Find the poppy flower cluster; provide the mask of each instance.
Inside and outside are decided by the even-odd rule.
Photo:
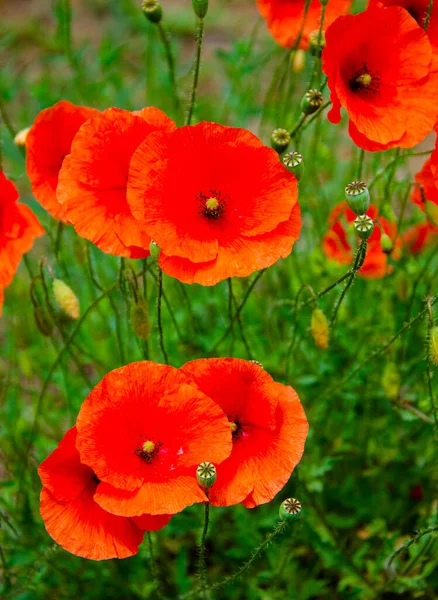
[[[17,202],[19,195],[15,185],[0,170],[0,315],[1,317],[4,298],[4,290],[12,281],[22,257],[26,253],[32,248],[35,239],[43,235],[44,231],[37,218],[29,207]]]
[[[273,149],[264,146],[258,138],[246,130],[206,122],[180,128],[159,109],[151,107],[134,112],[113,108],[100,112],[63,101],[38,116],[27,137],[27,170],[35,196],[54,216],[72,224],[78,234],[108,253],[133,258],[148,257],[151,239],[161,248],[159,263],[164,272],[184,282],[211,285],[232,276],[247,276],[256,270],[272,266],[279,258],[288,256],[300,233],[301,222],[295,174],[288,172]]]
[[[214,506],[226,506],[241,503],[250,508],[270,501],[288,480],[303,453],[308,424],[298,396],[292,388],[275,382],[258,363],[236,359],[200,359],[188,363],[179,369],[146,361],[133,363],[108,373],[92,391],[81,407],[75,427],[69,430],[57,448],[38,468],[43,487],[41,494],[41,514],[48,532],[57,543],[73,554],[96,560],[127,557],[136,553],[145,531],[156,530],[166,525],[174,514],[195,503],[209,502]],[[208,492],[196,482],[196,468],[206,460],[216,466],[218,480]]]
[[[377,151],[395,147],[411,148],[422,140],[432,131],[437,119],[438,107],[436,100],[438,89],[438,64],[428,35],[406,9],[399,6],[386,6],[373,2],[366,11],[356,15],[340,16],[326,31],[326,45],[322,53],[323,70],[327,76],[331,95],[332,107],[327,116],[332,123],[338,123],[341,119],[341,106],[347,111],[349,119],[349,134],[357,146],[367,151]]]
[[[353,223],[356,217],[355,213],[349,208],[346,202],[340,202],[334,207],[329,216],[328,221],[329,229],[323,238],[322,247],[326,256],[340,264],[351,264],[353,252],[357,242],[357,236],[354,230]],[[367,253],[363,265],[357,274],[362,277],[371,279],[380,278],[391,272],[392,268],[388,263],[388,255],[382,250],[381,243],[382,233],[388,235],[390,239],[395,241],[395,247],[391,258],[398,258],[401,245],[400,239],[396,239],[397,230],[396,225],[378,214],[378,209],[371,204],[366,214],[377,224],[368,240]]]

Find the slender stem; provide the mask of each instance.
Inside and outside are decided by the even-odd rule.
[[[424,23],[424,31],[427,31],[428,26],[431,15],[433,4],[434,0],[429,0],[427,12],[426,17]]]
[[[110,294],[108,297],[115,319],[116,330],[116,334],[119,352],[120,361],[121,365],[125,365],[125,355],[123,346],[121,326],[120,316],[115,301]]]
[[[172,89],[173,97],[175,103],[175,107],[178,117],[181,109],[179,96],[176,79],[175,64],[174,58],[168,34],[164,29],[160,20],[157,24],[159,35],[164,47],[168,66],[169,73],[169,77]]]
[[[243,326],[241,315],[239,313],[237,320],[242,341],[245,347],[246,352],[249,360],[253,360],[253,357],[248,341],[247,341]],[[233,279],[229,278],[229,288],[231,300],[237,308],[238,306],[237,301],[234,295],[232,287],[232,280]],[[230,313],[230,321],[231,323],[232,316],[231,307],[229,307]]]
[[[165,600],[161,590],[161,586],[158,572],[157,565],[153,549],[153,545],[151,533],[150,531],[146,531],[146,536],[148,541],[148,545],[150,560],[150,566],[152,578],[155,585],[155,590],[157,597],[161,600]]]
[[[433,149],[429,150],[420,152],[412,152],[406,153],[402,155],[398,155],[394,158],[383,168],[378,171],[372,180],[368,184],[368,188],[371,189],[379,179],[385,175],[387,171],[393,168],[396,163],[402,159],[410,157],[430,155],[433,151]]]
[[[299,130],[306,120],[307,119],[307,115],[303,113],[302,113],[298,121],[290,133],[291,138],[293,139],[296,135]]]
[[[359,181],[361,180],[362,176],[363,165],[364,161],[365,151],[362,149],[360,149],[358,166],[356,179]]]
[[[6,112],[6,110],[3,102],[0,97],[0,113],[1,119],[6,127],[11,137],[14,138],[17,132],[13,126]]]
[[[210,507],[210,503],[207,501],[204,506],[204,521],[203,528],[199,550],[198,571],[201,588],[204,598],[208,597],[207,591],[208,583],[207,579],[206,560],[206,541],[208,532],[209,522]]]
[[[73,56],[71,30],[72,15],[71,0],[64,0],[62,9],[63,17],[63,33],[65,49],[65,53],[68,60],[72,67],[75,67],[75,61]]]
[[[161,350],[166,364],[169,364],[168,356],[164,344],[164,339],[162,323],[162,302],[163,286],[163,282],[162,269],[157,265],[158,270],[157,283],[158,288],[157,301],[157,315],[159,334],[159,341]]]
[[[194,107],[196,98],[196,94],[198,83],[200,67],[202,48],[204,32],[204,19],[199,17],[198,21],[196,39],[196,54],[194,71],[194,75],[186,122],[186,126],[191,124]]]
[[[363,265],[366,256],[367,246],[367,240],[361,240],[360,245],[356,254],[355,260],[353,265],[349,279],[336,304],[333,313],[331,321],[331,325],[333,326],[336,320],[337,315],[340,307],[346,295],[348,290],[351,286],[357,273]]]
[[[426,535],[432,534],[438,530],[438,526],[433,526],[419,533],[408,542],[402,546],[392,553],[388,560],[388,569],[396,557],[401,553],[419,540]]]

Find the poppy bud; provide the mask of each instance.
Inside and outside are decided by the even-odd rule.
[[[382,251],[386,254],[390,254],[392,251],[394,247],[393,243],[391,239],[386,233],[382,233],[381,238],[381,247]]]
[[[131,308],[130,316],[131,322],[132,327],[135,334],[138,338],[144,340],[148,339],[149,335],[149,326],[148,309],[146,300],[142,297],[140,297],[137,303],[134,303]]]
[[[47,311],[45,307],[41,306],[36,306],[34,309],[34,316],[35,322],[40,332],[45,336],[50,336],[53,330],[53,324]]]
[[[311,54],[316,57],[320,58],[326,43],[325,33],[322,31],[316,30],[311,32],[309,36],[309,49]]]
[[[372,219],[367,215],[359,215],[354,221],[354,228],[357,234],[360,238],[365,240],[369,238],[372,234],[374,229],[374,223]]]
[[[208,9],[208,0],[192,0],[192,3],[194,11],[198,17],[198,18],[202,19],[206,16]]]
[[[151,241],[149,251],[150,251],[150,255],[153,261],[157,262],[159,258],[160,254],[160,247],[153,241]]]
[[[318,348],[323,349],[328,349],[329,333],[329,324],[327,319],[323,311],[317,308],[313,312],[311,318],[311,333],[314,340]]]
[[[434,203],[427,200],[426,199],[424,206],[426,214],[427,217],[429,221],[433,226],[438,227],[438,205]]]
[[[370,204],[370,195],[366,183],[359,181],[353,181],[345,186],[345,195],[348,206],[356,215],[364,215],[368,209]]]
[[[162,18],[162,8],[158,1],[159,0],[143,0],[141,7],[143,12],[145,16],[150,22],[155,23],[159,23]]]
[[[289,520],[294,520],[298,518],[301,514],[302,507],[300,502],[294,498],[288,498],[280,505],[279,516],[282,521]]]
[[[302,177],[304,172],[304,168],[303,157],[299,152],[294,151],[288,153],[284,155],[283,159],[283,163],[289,172],[293,173],[298,181],[300,181]]]
[[[303,71],[305,66],[305,52],[299,49],[292,53],[291,52],[290,62],[292,69],[294,73],[299,73]]]
[[[20,147],[25,147],[26,143],[27,136],[30,130],[30,127],[21,130],[15,135],[14,140],[15,145],[16,145]]]
[[[400,377],[399,370],[394,362],[388,362],[385,367],[382,378],[382,386],[386,396],[390,400],[394,400],[398,397],[400,389]]]
[[[320,91],[316,89],[311,89],[306,92],[303,97],[301,101],[301,109],[303,113],[308,116],[314,113],[322,106],[323,102],[323,97]]]
[[[430,358],[433,363],[438,366],[438,325],[436,325],[431,328],[429,336],[429,346]]]
[[[217,475],[215,466],[210,462],[203,462],[197,467],[196,474],[197,480],[199,485],[205,489],[208,489],[212,487],[216,480]]]
[[[78,319],[80,315],[80,308],[78,299],[71,288],[61,280],[58,279],[54,279],[53,284],[53,291],[56,302],[63,312],[72,319]]]
[[[283,152],[288,146],[290,142],[291,138],[289,131],[285,129],[281,128],[277,128],[272,132],[271,139],[271,145],[279,154]]]

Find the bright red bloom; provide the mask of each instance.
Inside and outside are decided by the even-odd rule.
[[[303,27],[300,42],[298,48],[307,49],[309,42],[309,36],[314,31],[319,30],[321,14],[321,5],[319,0],[311,0],[303,26],[304,11],[306,2],[303,0],[257,0],[257,5],[260,12],[267,22],[268,27],[271,34],[279,45],[290,48],[295,45],[302,27]],[[323,26],[324,30],[339,16],[347,13],[351,6],[352,0],[329,0],[326,10]]]
[[[133,113],[116,108],[111,108],[98,114],[82,126],[73,141],[70,154],[67,158],[60,173],[57,195],[66,212],[67,218],[80,236],[91,241],[104,252],[124,257],[141,258],[149,255],[150,238],[147,234],[142,223],[134,219],[126,199],[126,186],[130,160],[137,147],[154,131],[174,131],[176,124],[157,108],[150,107]]]
[[[26,167],[34,196],[40,203],[54,218],[67,222],[64,208],[59,203],[56,194],[59,173],[63,163],[65,156],[69,154],[73,139],[82,124],[89,118],[99,112],[95,109],[82,106],[76,106],[67,101],[63,100],[40,112],[36,118],[26,138]]]
[[[145,361],[131,364],[108,373],[84,402],[77,420],[78,436],[77,445],[82,461],[92,468],[101,482],[98,487],[94,499],[106,510],[122,516],[134,516],[144,514],[173,514],[196,502],[206,501],[205,492],[198,486],[195,476],[197,466],[204,461],[219,463],[229,456],[231,448],[231,432],[225,415],[215,402],[199,391],[191,379],[181,371],[172,367]]]
[[[211,285],[232,276],[244,277],[259,269],[272,265],[281,257],[287,257],[299,235],[301,224],[297,199],[297,182],[295,176],[286,170],[273,149],[265,147],[260,140],[248,131],[205,122],[194,126],[181,127],[172,133],[155,133],[142,143],[132,158],[128,184],[128,201],[134,216],[142,222],[151,237],[161,249],[159,262],[163,271],[185,283],[196,283]]]
[[[403,234],[402,238],[404,246],[408,248],[409,252],[414,255],[419,254],[433,244],[437,242],[438,229],[433,227],[427,222],[421,223],[415,225],[409,229]]]
[[[31,249],[35,239],[43,235],[44,231],[34,213],[26,205],[17,203],[19,196],[15,186],[0,170],[0,315],[1,317],[4,297],[4,290],[12,281],[22,256]]]
[[[116,516],[105,511],[94,501],[94,495],[99,482],[93,471],[81,462],[75,443],[77,435],[76,427],[72,427],[66,434],[56,449],[40,466],[38,471],[43,485],[40,512],[48,532],[54,540],[66,550],[78,556],[96,560],[115,558],[123,558],[136,554],[144,535],[144,530],[156,530],[165,526],[172,519],[170,515],[151,516],[147,514],[137,518],[128,518]]]
[[[414,178],[417,185],[414,187],[411,196],[411,200],[420,207],[421,210],[426,213],[427,218],[430,225],[433,230],[438,231],[438,149],[436,146],[429,159],[426,160],[420,172],[417,173]]]
[[[296,393],[292,388],[275,382],[261,366],[245,360],[229,358],[223,359],[196,359],[184,365],[182,370],[194,378],[200,389],[214,400],[227,415],[233,435],[233,447],[230,457],[217,466],[217,480],[209,492],[209,501],[216,506],[225,506],[241,503],[250,508],[270,501],[288,481],[295,467],[301,459],[308,430],[308,423],[302,406]]]
[[[357,216],[348,208],[347,202],[341,202],[335,206],[329,216],[329,230],[325,235],[322,243],[323,251],[328,258],[342,264],[351,264],[353,256],[353,250],[357,243],[357,236],[354,231],[353,222]],[[377,208],[371,205],[367,213],[377,223],[372,234],[368,240],[367,254],[363,265],[357,274],[364,278],[380,278],[391,272],[392,267],[388,265],[388,255],[382,251],[380,241],[382,233],[378,223],[392,240],[396,238],[396,225],[378,214]],[[398,258],[401,241],[397,239],[395,249],[392,254],[392,258]]]
[[[437,61],[433,58],[431,46],[425,33],[404,8],[374,6],[362,13],[340,17],[326,30],[326,44],[323,54],[323,69],[327,76],[333,105],[327,116],[332,123],[338,123],[341,118],[341,105],[348,111],[350,136],[359,147],[369,151],[385,150],[392,147],[411,148],[431,132],[437,119],[438,107],[436,100],[438,92],[438,78]]]
[[[429,0],[370,0],[370,5],[382,4],[385,6],[398,6],[404,8],[412,17],[423,30],[430,2]],[[438,54],[438,6],[433,2],[428,26],[426,32],[432,47],[433,53]]]

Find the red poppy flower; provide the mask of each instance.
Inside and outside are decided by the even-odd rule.
[[[132,155],[141,142],[153,131],[171,131],[175,129],[176,124],[157,108],[150,107],[134,113],[116,108],[111,108],[97,115],[82,126],[72,144],[71,153],[67,158],[60,173],[59,182],[57,190],[58,198],[65,210],[68,221],[72,223],[78,235],[91,241],[103,251],[115,255],[136,258],[149,256],[150,238],[144,229],[143,224],[134,219],[126,200],[126,187],[129,165]]]
[[[4,297],[4,290],[12,281],[22,256],[31,249],[35,239],[43,235],[44,231],[34,213],[26,205],[17,203],[19,196],[15,186],[0,170],[0,315],[1,317]]]
[[[431,46],[425,33],[404,8],[374,6],[362,13],[340,17],[326,30],[326,44],[323,54],[323,69],[327,76],[333,105],[327,116],[332,123],[338,123],[341,118],[341,105],[345,108],[349,117],[349,133],[355,143],[361,148],[371,151],[383,150],[393,147],[409,148],[415,145],[431,132],[436,122],[438,107],[436,100],[438,89],[437,61],[433,59]]]
[[[272,378],[260,365],[239,359],[219,359],[194,360],[183,366],[181,370],[193,377],[200,389],[214,400],[227,415],[233,438],[233,445],[230,457],[217,466],[217,480],[209,492],[209,501],[216,506],[225,506],[241,503],[250,508],[270,501],[288,481],[295,467],[301,459],[308,430],[308,425],[304,411],[296,392],[290,387],[275,382]]]
[[[303,24],[305,4],[305,0],[257,0],[257,5],[260,12],[267,22],[268,27],[271,34],[278,44],[287,48],[293,47],[297,40],[302,28],[302,33],[299,47],[303,49],[307,49],[309,44],[309,37],[312,32],[319,29],[320,25],[321,11],[321,5],[319,0],[310,0],[309,7]],[[329,0],[326,10],[323,27],[325,30],[338,16],[346,14],[349,10],[352,3],[351,0]]]
[[[420,207],[420,208],[426,215],[432,229],[438,230],[438,149],[436,148],[432,153],[429,159],[426,160],[420,172],[416,174],[414,179],[417,185],[413,189],[411,196],[411,200]]]
[[[353,224],[356,216],[348,207],[346,202],[341,202],[334,207],[328,219],[330,229],[324,236],[322,244],[323,250],[327,257],[339,263],[351,264],[353,255],[353,249],[357,243],[357,237],[354,231]],[[380,227],[376,225],[372,234],[368,240],[367,254],[363,266],[357,274],[364,278],[380,278],[391,272],[392,267],[388,265],[388,256],[382,251],[380,241],[382,235]],[[396,234],[396,225],[390,222],[383,217],[378,215],[378,209],[372,205],[366,213],[382,227],[384,232],[394,241]],[[392,254],[392,258],[398,258],[401,242],[399,237],[396,241],[396,248]]]
[[[403,8],[406,10],[422,29],[424,29],[425,20],[427,15],[430,2],[427,0],[370,0],[370,5],[382,4],[385,6],[398,6]],[[430,18],[426,32],[432,47],[433,52],[436,54],[438,51],[438,8],[435,3],[432,3]]]
[[[433,227],[427,222],[421,223],[415,225],[409,229],[403,234],[402,238],[404,246],[408,249],[411,254],[416,255],[428,248],[432,244],[437,242],[438,229]]]
[[[144,514],[173,514],[196,502],[206,501],[205,492],[198,485],[195,477],[197,466],[204,461],[219,463],[229,456],[231,448],[231,432],[225,415],[215,402],[199,391],[188,376],[172,367],[145,361],[128,365],[107,374],[84,402],[77,420],[78,436],[77,445],[83,462],[92,468],[101,482],[93,499],[105,510],[123,516],[134,516]]]
[[[132,519],[113,515],[103,510],[94,500],[94,495],[99,482],[93,471],[81,462],[75,443],[77,435],[76,427],[72,427],[66,434],[56,449],[40,466],[38,471],[43,485],[40,512],[48,532],[54,540],[66,550],[78,556],[96,560],[127,557],[137,553],[139,544],[143,541],[144,530],[156,530],[165,526],[170,521],[171,515],[150,516],[146,515]]]
[[[26,147],[27,151],[26,162],[27,173],[29,178],[34,196],[47,211],[56,219],[67,222],[64,209],[58,201],[56,194],[59,173],[65,157],[70,151],[72,141],[80,127],[87,119],[99,112],[95,109],[82,106],[76,106],[67,101],[63,100],[40,112],[36,118],[26,138]]]
[[[264,146],[260,140],[248,131],[205,122],[194,126],[181,127],[172,133],[154,133],[139,146],[131,161],[128,185],[128,201],[134,216],[143,222],[148,233],[161,249],[159,262],[163,271],[185,283],[212,285],[231,276],[247,276],[256,270],[270,266],[280,258],[288,256],[299,235],[301,224],[297,199],[297,182],[295,176],[286,170],[275,151]]]

